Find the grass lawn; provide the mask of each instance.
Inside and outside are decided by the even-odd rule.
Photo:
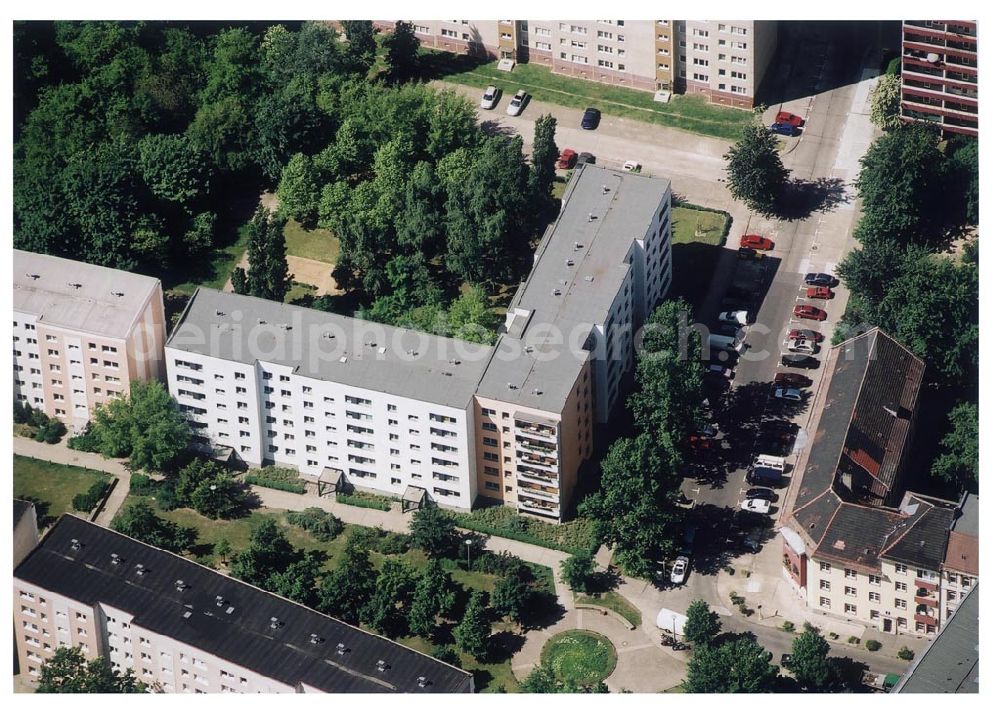
[[[423,60],[435,68],[429,75],[446,81],[479,87],[492,84],[502,89],[501,106],[520,89],[526,89],[534,99],[574,108],[598,107],[603,113],[677,128],[697,134],[733,140],[738,138],[743,124],[753,117],[748,111],[711,105],[698,96],[674,95],[668,104],[654,102],[652,92],[613,86],[556,74],[541,64],[517,64],[511,73],[496,70],[496,60],[480,62],[438,51],[423,49]],[[443,58],[438,55],[452,55]]]
[[[724,244],[728,220],[726,213],[700,210],[684,207],[674,207],[672,221],[672,250],[674,264],[671,295],[683,297],[694,307],[698,307],[709,286]]]
[[[335,264],[339,253],[339,239],[327,230],[318,228],[311,230],[305,230],[296,220],[289,220],[286,225],[284,231],[287,255],[306,258],[331,264]]]
[[[608,677],[613,671],[617,662],[617,655],[611,642],[605,637],[596,633],[580,630],[572,630],[555,635],[548,640],[542,650],[541,659],[542,663],[550,663],[555,675],[564,682],[573,681],[580,685],[594,685]]]
[[[313,286],[293,281],[291,288],[285,297],[284,302],[287,303],[292,303],[305,297],[316,293],[316,288]]]
[[[674,245],[693,242],[699,242],[711,245],[721,245],[724,239],[722,234],[726,228],[726,217],[723,213],[699,210],[683,207],[674,207],[672,214],[672,241]]]
[[[640,611],[630,602],[617,592],[612,591],[595,595],[577,593],[575,597],[577,601],[585,604],[594,605],[606,608],[620,615],[638,628],[641,624],[642,617]]]
[[[502,660],[498,659],[494,661],[478,662],[472,656],[460,651],[455,645],[451,646],[459,655],[462,668],[474,674],[476,692],[502,692],[513,693],[518,692],[519,684],[512,671],[509,657]],[[427,638],[411,636],[398,639],[400,643],[410,648],[430,655],[436,646]],[[508,633],[511,628],[505,623],[494,623],[494,632]]]
[[[17,455],[13,456],[13,494],[15,498],[29,499],[36,504],[36,511],[40,526],[47,526],[64,513],[68,512],[84,517],[86,513],[76,513],[72,508],[72,498],[76,495],[84,492],[97,481],[103,479],[111,482],[114,478],[106,473],[78,467],[58,464]]]

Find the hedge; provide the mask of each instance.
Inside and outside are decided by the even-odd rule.
[[[334,540],[343,532],[345,525],[341,519],[319,507],[310,507],[302,511],[286,511],[286,517],[289,523],[305,529],[318,540],[326,542]]]
[[[155,494],[157,490],[157,483],[150,477],[144,473],[134,472],[130,478],[130,492],[135,495],[142,496],[150,496]]]
[[[288,468],[281,468],[274,466],[268,466],[249,471],[244,478],[247,483],[278,490],[301,494],[306,494],[305,481],[300,478],[296,470]]]
[[[354,506],[382,511],[390,511],[392,508],[392,500],[387,497],[353,490],[349,492],[338,492],[336,495],[336,502]]]
[[[475,510],[470,513],[462,513],[447,511],[455,521],[457,526],[478,532],[528,543],[560,551],[593,556],[599,546],[590,521],[582,518],[559,524],[551,524],[543,521],[517,514],[515,510],[507,506],[494,506]]]
[[[89,512],[95,508],[101,500],[110,485],[109,481],[101,479],[94,482],[85,493],[80,493],[74,496],[72,500],[72,506],[74,510],[82,512]]]

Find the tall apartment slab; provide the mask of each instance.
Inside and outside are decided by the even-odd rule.
[[[903,24],[901,79],[901,114],[904,121],[930,122],[939,126],[944,133],[978,136],[978,56],[977,23],[973,21],[955,21],[905,20]]]

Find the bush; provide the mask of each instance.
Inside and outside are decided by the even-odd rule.
[[[572,554],[561,562],[561,578],[574,592],[584,592],[591,582],[595,569],[595,564],[593,558],[588,556]]]
[[[782,630],[786,632],[793,632],[795,629],[795,624],[790,621],[785,621],[782,625]]]
[[[411,547],[411,541],[409,536],[405,534],[392,532],[387,532],[379,541],[377,545],[378,552],[386,555],[401,554],[408,552]]]
[[[907,661],[909,661],[913,659],[915,655],[913,651],[906,646],[902,646],[899,650],[897,654],[898,658]]]
[[[145,474],[136,472],[131,475],[130,480],[130,493],[140,496],[151,496],[155,494],[157,490],[157,484],[152,478]]]
[[[170,477],[159,483],[155,493],[156,504],[163,510],[168,511],[173,510],[185,505],[177,491],[177,482],[176,478]]]
[[[886,65],[885,74],[888,75],[900,75],[901,67],[901,57],[897,56],[889,60]]]
[[[86,492],[75,495],[72,500],[72,505],[73,509],[81,512],[90,512],[97,506],[110,486],[110,483],[104,479],[100,479],[93,483]]]
[[[100,449],[99,441],[91,431],[89,423],[83,433],[70,437],[67,442],[67,447],[73,450],[82,452],[99,453]]]
[[[354,506],[388,512],[392,507],[392,500],[387,497],[354,490],[349,492],[338,492],[336,496],[337,502]]]
[[[829,635],[830,638],[835,640],[839,638],[839,634],[835,632],[830,632]]]
[[[431,652],[431,656],[438,660],[447,663],[456,667],[461,668],[461,661],[457,652],[452,648],[448,646],[435,646]]]
[[[345,526],[342,520],[334,515],[318,507],[310,507],[301,512],[293,511],[287,511],[286,516],[290,524],[306,529],[318,540],[326,542],[336,539],[343,531]]]
[[[517,571],[523,563],[521,559],[507,551],[501,553],[497,553],[490,551],[484,550],[475,556],[475,559],[472,564],[474,570],[482,573],[501,576]]]
[[[866,649],[872,652],[878,651],[882,646],[882,645],[878,640],[870,639],[865,642]]]
[[[37,431],[34,436],[34,439],[39,442],[44,442],[48,444],[57,444],[66,433],[66,427],[60,420],[54,419],[47,419],[46,422],[39,426]]]
[[[452,515],[457,526],[463,528],[499,537],[503,537],[566,552],[593,555],[599,546],[593,530],[593,523],[589,519],[581,518],[558,524],[552,524],[533,518],[518,515],[512,507],[500,505],[475,510],[470,513],[462,513],[446,511]]]
[[[366,552],[375,551],[382,538],[387,533],[382,528],[362,526],[354,526],[351,531],[346,542],[350,545]]]
[[[856,636],[850,636],[847,641],[850,644],[859,644],[861,639]]]
[[[306,493],[305,481],[300,478],[296,470],[289,468],[282,468],[275,466],[266,466],[261,468],[249,471],[244,478],[246,483],[278,490],[302,494]]]

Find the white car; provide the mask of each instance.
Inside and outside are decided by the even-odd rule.
[[[741,310],[737,311],[722,312],[718,317],[719,322],[732,324],[747,325],[749,321],[749,310]]]
[[[516,116],[520,114],[527,99],[527,92],[522,89],[517,92],[508,105],[506,113],[511,116]]]
[[[484,109],[491,110],[496,106],[500,96],[500,92],[497,87],[490,85],[486,89],[480,103],[481,108]]]
[[[764,499],[746,499],[740,505],[740,509],[748,512],[760,514],[766,514],[770,513],[771,503]]]
[[[805,354],[815,354],[818,350],[818,346],[814,341],[801,338],[794,339],[790,339],[786,343],[787,352]]]
[[[642,166],[639,162],[630,160],[625,162],[622,167],[622,171],[637,173],[641,171]]]
[[[797,388],[783,387],[778,387],[774,389],[774,397],[780,399],[788,400],[798,402],[802,400],[802,396],[800,390]]]
[[[686,578],[689,565],[689,559],[685,556],[680,556],[675,561],[671,569],[670,582],[676,584],[683,584]]]

